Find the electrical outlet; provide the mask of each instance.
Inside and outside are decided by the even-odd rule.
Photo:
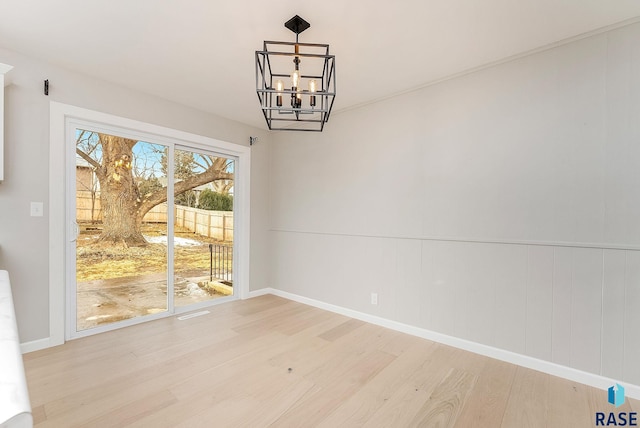
[[[378,303],[378,294],[376,293],[371,293],[371,304],[373,305],[377,305]]]

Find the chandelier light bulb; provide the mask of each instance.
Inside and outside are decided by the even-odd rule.
[[[293,88],[298,88],[300,79],[300,74],[299,70],[294,70],[292,74],[291,75],[292,84]]]
[[[276,99],[276,103],[277,107],[281,107],[282,105],[282,91],[284,87],[282,80],[277,80],[276,83],[276,88],[277,92]]]
[[[309,82],[309,92],[311,93],[310,98],[310,105],[311,107],[315,107],[316,103],[316,98],[315,94],[316,90],[316,83],[315,79],[311,79]]]

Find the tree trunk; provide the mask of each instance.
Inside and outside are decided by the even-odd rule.
[[[140,199],[138,189],[133,176],[132,169],[133,154],[132,149],[137,141],[104,134],[100,134],[103,157],[102,165],[98,174],[100,181],[100,195],[103,218],[103,231],[99,239],[101,242],[121,243],[126,246],[141,246],[147,243],[141,232],[141,219],[138,214]]]
[[[97,133],[99,140],[98,144],[101,148],[102,159],[100,163],[96,158],[94,150],[85,152],[77,146],[76,153],[93,167],[98,180],[103,219],[103,230],[98,242],[117,243],[127,246],[140,246],[148,244],[141,232],[142,221],[146,213],[154,207],[167,201],[167,188],[162,188],[154,191],[142,198],[135,178],[133,174],[133,147],[138,141],[110,135]],[[219,157],[211,157],[206,169],[200,173],[186,178],[174,184],[174,192],[175,196],[201,185],[217,180],[222,180],[228,183],[233,183],[234,172],[227,172],[227,159]]]

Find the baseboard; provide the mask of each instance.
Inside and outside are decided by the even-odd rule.
[[[250,297],[256,297],[268,294],[272,294],[290,300],[364,321],[373,324],[471,352],[573,381],[600,389],[605,391],[616,382],[625,387],[625,396],[640,400],[640,386],[571,368],[547,361],[454,337],[357,311],[272,288],[264,288],[250,293]]]
[[[44,349],[57,345],[52,342],[49,337],[48,338],[40,339],[28,342],[22,343],[20,345],[21,350],[22,354],[24,354]]]
[[[258,290],[252,291],[249,293],[248,298],[252,298],[261,296],[269,294],[275,294],[274,289],[268,288],[263,288]],[[292,300],[294,299],[289,299]]]

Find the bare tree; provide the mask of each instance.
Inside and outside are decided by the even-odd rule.
[[[84,132],[80,132],[77,140],[76,153],[93,167],[99,183],[101,204],[103,217],[103,230],[99,242],[121,243],[125,246],[141,246],[147,243],[141,232],[142,221],[146,213],[154,207],[167,201],[167,189],[163,188],[152,190],[142,196],[138,186],[140,174],[145,175],[153,169],[150,165],[135,161],[133,150],[138,141],[121,137],[98,133],[89,136]],[[174,194],[177,195],[201,185],[217,180],[233,180],[233,172],[228,171],[228,159],[221,157],[199,156],[199,161],[202,165],[201,171],[183,179],[174,185]]]
[[[225,195],[228,195],[233,187],[233,180],[217,180],[213,182],[213,190],[218,193]]]

